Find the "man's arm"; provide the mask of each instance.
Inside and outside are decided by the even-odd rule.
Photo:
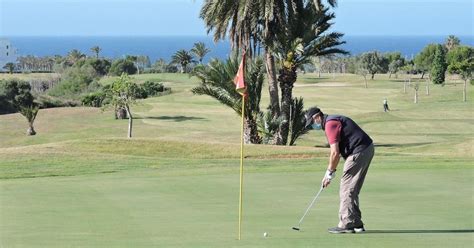
[[[328,170],[332,172],[337,170],[336,169],[340,159],[340,153],[339,149],[338,142],[335,143],[330,145],[330,154],[329,161]]]
[[[336,169],[340,159],[340,153],[338,145],[338,142],[335,143],[330,145],[330,152],[329,163],[327,171],[325,176],[323,179],[322,184],[325,189],[330,183],[332,178],[334,178]]]

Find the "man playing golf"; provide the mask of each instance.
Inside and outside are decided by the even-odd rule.
[[[357,233],[365,231],[364,224],[361,219],[361,212],[359,208],[359,194],[372,159],[374,155],[374,148],[372,140],[352,119],[341,115],[325,115],[318,107],[313,107],[308,110],[305,115],[306,123],[305,127],[317,130],[324,130],[330,147],[330,154],[328,167],[322,182],[323,187],[327,187],[335,176],[337,166],[341,155],[345,161],[341,177],[340,190],[340,199],[339,222],[338,226],[327,230],[331,233]]]

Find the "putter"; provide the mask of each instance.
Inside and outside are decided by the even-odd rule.
[[[299,221],[297,225],[297,226],[292,227],[293,230],[300,231],[300,226],[304,219],[307,214],[312,207],[322,191],[323,191],[324,187],[322,185],[319,191],[314,198],[307,208],[305,212]]]

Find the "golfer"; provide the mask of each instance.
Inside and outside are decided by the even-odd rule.
[[[341,115],[325,115],[318,107],[313,107],[308,110],[305,115],[306,123],[305,127],[309,129],[320,130],[324,130],[328,141],[330,145],[330,151],[329,164],[322,182],[323,187],[328,187],[332,179],[334,179],[336,174],[336,169],[341,155],[345,161],[341,177],[340,190],[340,198],[339,221],[338,226],[327,230],[331,233],[357,233],[365,231],[359,206],[359,194],[372,159],[374,155],[374,148],[372,140],[352,119]]]

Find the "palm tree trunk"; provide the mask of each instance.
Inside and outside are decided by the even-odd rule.
[[[255,120],[250,118],[245,118],[244,127],[244,143],[249,144],[259,144],[263,141],[262,140],[258,134],[258,129],[257,124]]]
[[[296,68],[294,67],[290,69],[286,68],[281,69],[279,74],[278,81],[280,82],[280,86],[282,94],[281,105],[281,111],[282,123],[279,131],[281,138],[281,145],[286,145],[288,140],[289,131],[290,111],[290,107],[292,103],[292,90],[293,86],[296,81],[297,77]]]
[[[265,57],[266,59],[266,65],[268,80],[269,89],[270,101],[271,111],[273,116],[272,117],[277,119],[280,115],[279,94],[278,93],[278,82],[276,76],[275,61],[274,57],[269,50],[270,49],[266,49]]]
[[[127,137],[130,138],[132,137],[132,131],[133,117],[131,113],[130,108],[127,104],[125,107],[125,109],[126,109],[129,120],[128,125],[129,123],[128,128],[128,133]]]
[[[422,73],[421,79],[423,79],[425,74],[424,70]]]

